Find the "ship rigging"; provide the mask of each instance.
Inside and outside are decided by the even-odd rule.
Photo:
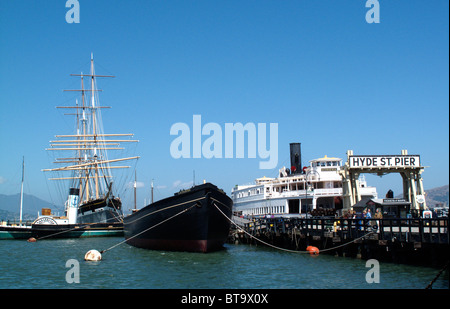
[[[74,115],[76,119],[75,134],[56,135],[54,140],[50,141],[50,147],[45,150],[58,153],[71,151],[72,155],[55,158],[55,163],[61,166],[44,170],[44,172],[51,172],[64,173],[58,177],[49,178],[50,180],[65,181],[70,180],[69,197],[65,206],[65,215],[69,220],[69,224],[78,223],[111,222],[121,222],[123,217],[122,203],[119,197],[115,196],[115,191],[113,169],[125,169],[131,167],[126,165],[114,165],[118,162],[137,160],[138,156],[123,157],[111,159],[107,156],[109,151],[123,150],[122,143],[135,143],[139,141],[130,138],[135,135],[130,133],[121,133],[113,134],[104,132],[101,114],[101,110],[110,106],[100,106],[98,93],[103,90],[97,88],[97,78],[115,78],[111,75],[99,75],[95,73],[93,56],[91,55],[90,74],[70,74],[81,79],[81,89],[72,89],[63,91],[81,92],[81,101],[76,100],[75,106],[56,106],[60,109],[71,109],[75,112],[67,115]],[[91,87],[86,89],[86,84]]]

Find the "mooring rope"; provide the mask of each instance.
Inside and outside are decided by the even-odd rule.
[[[222,214],[226,218],[234,225],[240,230],[252,238],[266,245],[275,249],[292,253],[301,253],[303,254],[310,253],[309,251],[305,251],[293,250],[283,248],[275,246],[260,239],[252,235],[243,229],[221,211],[219,207],[214,203],[214,205]],[[352,243],[365,237],[375,232],[372,231],[358,238],[351,241],[335,247],[326,249],[319,250],[319,252],[324,252],[336,249]]]
[[[116,217],[112,217],[112,218],[106,220],[102,222],[89,223],[85,224],[80,224],[75,227],[65,230],[48,235],[43,236],[39,238],[36,238],[36,240],[40,240],[51,237],[61,234],[69,232],[80,229],[80,228],[82,229],[89,226],[96,224],[102,223],[106,223],[111,220],[116,219],[117,219]]]
[[[425,289],[432,289],[432,286],[435,282],[440,276],[443,272],[444,270],[448,268],[450,261],[450,259],[445,266],[441,269],[437,275],[428,285]]]
[[[107,221],[101,222],[91,223],[76,225],[78,226],[65,230],[61,231],[48,235],[38,238],[34,238],[37,240],[41,240],[47,238],[53,237],[57,235],[62,234],[83,228],[88,227],[88,226],[100,223],[105,223],[109,221],[118,218],[114,216],[115,217],[105,220]],[[130,224],[135,222],[145,217],[168,209],[176,207],[181,206],[188,203],[199,201],[206,198],[207,197],[203,197],[199,198],[181,203],[163,208],[147,214],[138,219],[137,219],[126,224]],[[123,223],[123,219],[122,217],[122,221]]]
[[[120,242],[112,246],[111,247],[101,251],[99,252],[102,254],[124,243],[128,240],[130,240],[154,228],[188,211],[197,205],[195,205],[194,203],[194,205],[181,211],[178,213],[148,228],[131,237]],[[134,222],[141,219],[145,217],[145,216],[142,217],[131,222]],[[155,213],[154,211],[152,214]]]
[[[181,203],[174,205],[169,206],[152,212],[145,215],[133,221],[128,222],[127,224],[130,224],[135,222],[147,216],[152,215],[159,212],[172,208],[184,205],[192,202],[196,202],[206,198],[205,196],[203,197],[191,200]]]

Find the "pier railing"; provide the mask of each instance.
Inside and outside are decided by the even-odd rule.
[[[12,219],[14,220],[0,220],[0,226],[20,226],[18,225],[27,226],[31,226],[33,222],[34,221],[27,220],[23,220],[21,223],[20,220]]]
[[[272,233],[276,235],[282,233],[304,235],[316,237],[332,237],[336,241],[342,241],[356,239],[369,233],[368,238],[375,240],[394,240],[402,242],[449,244],[449,218],[410,218],[362,219],[354,219],[332,218],[321,217],[319,218],[260,218],[244,224],[244,229],[251,234],[255,235],[263,233],[269,235]]]

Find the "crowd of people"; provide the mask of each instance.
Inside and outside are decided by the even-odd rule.
[[[354,210],[350,210],[346,213],[343,216],[344,219],[359,219],[363,218],[368,219],[381,219],[384,217],[380,208],[377,208],[375,213],[372,217],[372,213],[370,208],[365,208],[362,213],[358,213]]]

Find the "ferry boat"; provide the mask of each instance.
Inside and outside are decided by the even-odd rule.
[[[231,224],[232,208],[233,203],[223,190],[210,183],[205,183],[177,193],[170,197],[154,202],[124,218],[124,235],[127,243],[133,246],[146,249],[159,250],[201,252],[205,253],[221,249],[227,238]]]
[[[309,161],[309,166],[301,167],[301,156],[300,143],[290,143],[290,150],[291,168],[282,167],[279,171],[279,176],[275,178],[264,177],[256,179],[254,183],[245,185],[236,185],[232,190],[231,195],[234,205],[234,212],[245,217],[278,216],[306,216],[307,214],[330,215],[341,212],[343,207],[343,188],[340,172],[343,163],[341,158],[327,156]],[[377,198],[377,192],[375,187],[368,186],[364,177],[359,177],[360,197]]]

